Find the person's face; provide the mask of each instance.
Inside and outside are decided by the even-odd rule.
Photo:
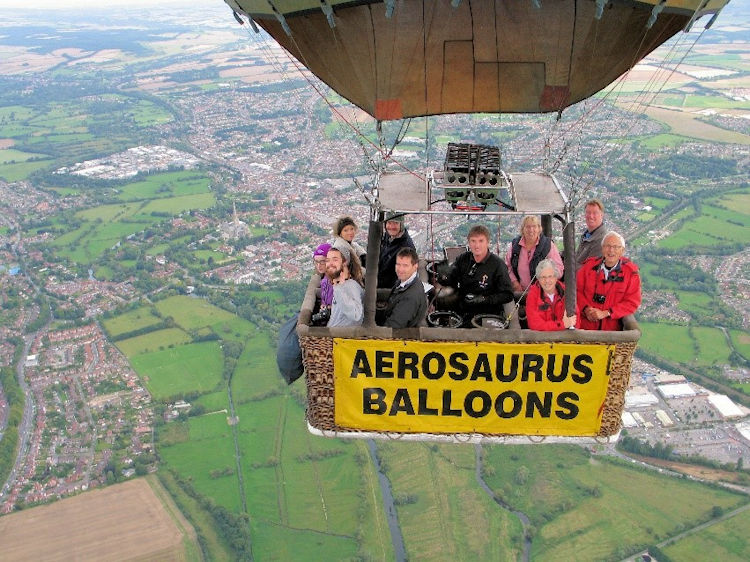
[[[585,221],[587,226],[587,230],[591,232],[597,228],[602,225],[603,219],[603,213],[600,208],[596,205],[589,205],[585,207]]]
[[[489,252],[489,241],[483,234],[469,237],[468,242],[469,248],[474,257],[475,261],[479,262],[485,258]]]
[[[410,256],[397,256],[395,270],[396,268],[396,274],[400,282],[405,282],[418,270],[418,263],[412,263]]]
[[[557,279],[554,269],[550,267],[543,269],[538,277],[539,282],[545,294],[550,294],[554,293]]]
[[[394,237],[398,236],[400,232],[401,228],[401,223],[397,221],[387,221],[385,227],[387,232],[389,236]]]
[[[541,231],[541,225],[537,223],[532,221],[528,221],[523,227],[523,236],[525,240],[530,241],[537,241],[540,235]]]
[[[348,242],[351,242],[354,238],[356,234],[357,229],[352,225],[346,225],[341,231],[340,236]]]
[[[319,256],[317,255],[313,257],[315,269],[318,274],[321,275],[325,274],[326,270],[326,262],[327,258],[324,256]]]
[[[315,264],[315,271],[317,271],[319,275],[323,275],[326,271],[326,259],[322,256],[316,256],[312,259]]]
[[[604,239],[602,247],[602,252],[605,264],[608,267],[613,267],[624,253],[624,249],[618,237],[614,236],[609,236]]]
[[[344,265],[342,256],[340,252],[334,250],[327,252],[325,270],[328,278],[332,280],[337,279],[341,274],[343,270],[343,265]]]

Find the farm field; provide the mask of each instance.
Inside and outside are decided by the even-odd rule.
[[[475,473],[475,447],[470,445],[425,444],[388,442],[378,442],[378,450],[392,485],[394,498],[402,498],[397,508],[409,560],[518,560],[523,547],[523,533],[519,519],[508,511],[501,508],[477,485]]]
[[[200,556],[193,529],[184,518],[164,496],[164,491],[156,493],[152,486],[160,487],[159,482],[148,483],[144,477],[61,500],[55,503],[21,511],[0,518],[0,538],[4,558],[11,560],[132,560],[199,561]]]
[[[531,559],[584,560],[623,559],[632,545],[657,543],[684,528],[710,519],[714,505],[725,511],[747,503],[746,496],[716,489],[700,483],[672,478],[655,472],[592,456],[584,449],[572,446],[549,445],[542,447],[520,446],[494,446],[487,449],[484,467],[492,467],[495,473],[486,479],[494,491],[514,508],[526,513],[537,530],[532,546]]]
[[[654,106],[649,106],[645,112],[648,116],[667,125],[673,134],[679,135],[694,139],[701,139],[706,141],[750,145],[750,135],[729,131],[698,120],[695,115],[681,111]]]
[[[175,172],[161,173],[150,175],[144,180],[126,184],[119,189],[118,199],[125,201],[133,201],[147,199],[155,199],[202,194],[208,191],[210,183],[209,177],[194,171]]]
[[[140,307],[140,308],[121,314],[116,317],[102,320],[102,323],[111,337],[116,337],[121,334],[152,326],[160,323],[162,319],[152,313],[152,307]]]
[[[130,358],[132,366],[144,380],[153,397],[158,400],[165,400],[171,397],[193,392],[206,392],[214,389],[221,380],[222,354],[218,341],[210,341],[177,346],[171,349],[140,354]]]
[[[671,361],[680,362],[692,362],[697,359],[696,354],[697,350],[695,341],[691,338],[687,326],[671,324],[648,322],[638,322],[642,331],[642,336],[639,342],[639,346],[652,353],[662,356]]]
[[[705,560],[720,560],[724,562],[743,562],[747,560],[748,552],[750,552],[750,538],[747,531],[750,527],[750,510],[745,509],[742,513],[709,526],[678,541],[662,549],[671,559],[689,562],[701,562]]]
[[[139,336],[135,336],[127,339],[116,342],[117,347],[127,356],[131,357],[144,354],[158,351],[162,351],[167,348],[191,342],[192,338],[185,332],[178,328],[165,328],[167,329],[156,330]]]

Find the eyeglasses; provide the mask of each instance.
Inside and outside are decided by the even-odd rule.
[[[615,250],[623,248],[623,246],[622,245],[604,244],[602,247],[605,249],[613,249]]]
[[[325,258],[322,258],[318,259],[314,259],[314,263],[317,264],[324,264],[326,263],[326,259]]]

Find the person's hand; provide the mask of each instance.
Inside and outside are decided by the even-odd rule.
[[[596,309],[594,307],[588,306],[583,310],[583,312],[587,320],[594,322],[598,321],[598,318],[596,314]]]
[[[565,329],[570,328],[575,326],[577,319],[575,314],[570,316],[564,313],[563,318],[563,322]]]
[[[472,294],[471,293],[464,296],[464,303],[468,305],[479,305],[484,304],[487,300],[485,296]]]
[[[513,280],[511,280],[512,291],[515,293],[521,293],[523,292],[523,288],[519,281]]]

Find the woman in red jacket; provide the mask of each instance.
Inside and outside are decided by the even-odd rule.
[[[544,259],[536,266],[536,279],[529,289],[526,301],[526,314],[529,328],[534,330],[549,331],[561,330],[576,327],[577,318],[575,314],[568,316],[565,311],[564,284],[558,280],[559,276],[556,265],[551,259]]]

